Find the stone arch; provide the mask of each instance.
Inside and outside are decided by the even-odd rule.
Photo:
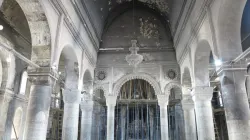
[[[83,80],[83,82],[88,81],[94,80],[93,79],[93,77],[90,71],[90,70],[87,69],[84,73]]]
[[[83,80],[83,91],[87,91],[85,92],[89,93],[93,92],[93,76],[91,74],[90,70],[87,69],[84,73]]]
[[[93,92],[94,92],[98,90],[102,90],[104,92],[104,96],[107,92],[106,89],[102,86],[96,86],[98,87],[94,87]]]
[[[47,18],[43,7],[40,0],[28,0],[30,1],[24,0],[14,0],[17,2],[25,16],[29,27],[29,30],[31,38],[31,43],[32,49],[31,60],[37,64],[44,67],[49,67],[51,62],[51,35],[49,26]]]
[[[223,61],[230,61],[235,58],[242,53],[241,36],[240,37],[241,29],[241,24],[243,12],[244,8],[246,4],[246,0],[236,0],[238,1],[232,0],[221,0],[223,1],[218,1],[220,2],[218,8],[219,8],[218,12],[214,15],[216,19],[215,27],[217,32],[218,51],[220,56]]]
[[[180,84],[175,82],[170,82],[172,83],[168,83],[165,87],[164,92],[165,95],[169,96],[172,89],[176,88],[181,90],[181,85]]]
[[[78,67],[79,62],[75,51],[73,47],[69,45],[67,45],[62,48],[62,49],[59,57],[58,57],[56,62],[59,62],[53,66],[54,68],[59,70],[59,73],[61,73],[61,76],[64,80],[65,78],[65,85],[64,83],[65,88],[74,89],[78,89],[79,70],[79,65]]]
[[[104,87],[100,86],[96,87],[94,87],[93,94],[93,99],[97,98],[101,99],[105,99],[105,96],[107,92]],[[100,93],[103,92],[102,94]]]
[[[192,88],[192,81],[190,71],[188,67],[185,67],[182,75],[182,84],[183,86],[188,88]]]
[[[135,79],[141,79],[146,81],[152,86],[154,90],[156,95],[160,95],[162,94],[161,89],[158,83],[154,78],[149,75],[145,73],[132,73],[134,74],[129,74],[124,76],[118,80],[114,86],[112,94],[113,95],[119,96],[118,95],[123,84],[125,84],[127,81]]]
[[[21,130],[21,129],[23,118],[23,109],[20,107],[16,109],[13,120],[12,130],[11,135],[11,139],[21,139],[19,138]]]
[[[14,55],[5,49],[1,48],[0,49],[0,57],[2,68],[2,73],[1,89],[13,89],[15,76],[15,69],[16,65],[15,63],[15,59]],[[10,48],[11,50],[14,46],[11,42],[4,37],[0,35],[0,45],[5,48]]]
[[[202,40],[198,42],[197,47],[195,51],[194,58],[194,63],[193,68],[194,66],[194,82],[195,86],[208,86],[210,85],[209,72],[209,63],[211,51],[211,47],[208,41],[206,40]]]

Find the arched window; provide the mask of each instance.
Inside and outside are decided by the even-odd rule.
[[[21,78],[20,87],[19,92],[21,95],[25,95],[26,88],[28,76],[28,73],[25,71],[24,71]]]

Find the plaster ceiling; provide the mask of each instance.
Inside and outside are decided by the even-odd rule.
[[[172,38],[170,32],[170,31],[167,26],[165,26],[158,16],[151,12],[146,9],[140,8],[141,9],[138,8],[134,10],[129,10],[120,15],[116,18],[113,21],[107,28],[103,33],[101,45],[101,48],[122,48],[127,51],[130,46],[131,48],[131,40],[135,39],[139,42],[137,44],[140,48],[140,50],[148,50],[152,51],[153,50],[157,50],[169,48],[173,48],[172,42]]]
[[[171,29],[172,32],[174,32],[176,26],[175,26],[178,22],[179,17],[181,14],[181,9],[183,8],[183,4],[185,4],[186,0],[133,0],[82,0],[83,3],[87,9],[95,29],[99,37],[101,38],[103,31],[104,30],[106,25],[109,24],[110,20],[112,20],[112,16],[116,15],[117,16],[122,13],[128,9],[132,7],[145,6],[153,10],[163,17],[163,18]]]

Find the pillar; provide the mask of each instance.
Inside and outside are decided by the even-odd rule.
[[[126,132],[125,129],[126,131],[125,125],[126,127],[126,113],[128,113],[126,109],[126,106],[122,106],[121,109],[121,121],[120,119],[121,123],[121,127],[120,125],[121,129],[121,140],[125,140],[125,136]]]
[[[244,66],[239,66],[231,65],[230,68],[222,66],[221,71],[218,75],[220,76],[221,82],[221,88],[224,107],[228,132],[229,140],[250,139],[250,114],[248,98],[247,96],[245,84],[245,77],[246,73],[244,69],[241,68]]]
[[[214,124],[213,120],[213,116],[211,100],[213,95],[213,88],[211,87],[195,87],[192,92],[193,96],[193,102],[194,100],[196,118],[198,138],[200,140],[215,140]]]
[[[153,140],[154,136],[154,132],[157,136],[160,132],[159,131],[158,125],[155,129],[154,126],[154,118],[156,115],[157,117],[156,113],[155,116],[154,115],[154,111],[152,107],[149,107],[149,120],[150,126],[151,130],[150,128],[150,133],[149,138]],[[155,111],[156,112],[157,114],[157,111]],[[157,125],[156,122],[155,124]]]
[[[184,118],[185,134],[185,140],[197,140],[196,129],[195,114],[194,107],[194,103],[192,99],[192,96],[190,95],[183,95],[182,101],[181,101],[183,112]]]
[[[185,129],[183,128],[184,122],[184,118],[183,111],[181,103],[177,103],[176,105],[175,103],[175,123],[176,121],[175,126],[176,126],[175,129],[175,133],[176,131],[175,136],[176,140],[183,140],[185,139],[184,136]],[[195,140],[194,138],[193,140]]]
[[[159,107],[160,107],[160,119],[161,125],[160,123],[161,127],[161,139],[163,140],[167,140],[169,139],[168,134],[168,96],[166,95],[157,95]]]
[[[64,110],[63,121],[62,138],[64,140],[77,140],[78,136],[78,130],[79,112],[79,106],[81,98],[81,93],[79,90],[75,89],[65,89],[63,92]]]
[[[92,122],[93,110],[94,102],[91,100],[83,100],[81,103],[81,114],[82,112],[81,121],[81,140],[91,140],[91,138],[92,132],[91,134],[92,126]]]
[[[115,119],[114,121],[115,117],[115,109],[117,96],[111,95],[107,95],[109,96],[106,96],[107,114],[107,140],[114,140],[114,131]]]
[[[56,80],[53,72],[50,72],[48,67],[48,69],[43,69],[42,71],[44,72],[29,72],[29,77],[31,81],[31,83],[29,99],[27,111],[26,127],[25,132],[25,140],[44,140],[46,139],[48,120],[50,107],[52,90],[52,86],[55,80]]]
[[[0,93],[0,119],[1,117],[0,122],[0,138],[1,140],[4,136],[6,123],[7,119],[7,115],[10,102],[13,98],[14,94],[13,91],[7,89],[5,90],[1,90]]]

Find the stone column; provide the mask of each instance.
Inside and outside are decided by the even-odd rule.
[[[213,95],[213,88],[211,87],[195,87],[192,92],[193,96],[194,103],[195,107],[196,120],[197,124],[198,138],[200,140],[215,140],[214,124],[213,120],[213,116],[211,100]]]
[[[185,140],[197,140],[196,128],[195,115],[194,107],[194,103],[192,99],[192,96],[190,95],[183,95],[183,98],[181,102],[182,103],[182,107],[184,116],[185,135]]]
[[[176,130],[175,132],[176,132],[175,136],[176,140],[182,140],[186,138],[184,138],[185,136],[185,128],[183,128],[184,122],[184,116],[182,107],[181,103],[177,103],[176,105],[175,103],[175,117],[176,125],[175,123],[176,127],[175,126]]]
[[[115,109],[117,96],[111,95],[107,95],[109,96],[106,96],[107,114],[107,140],[114,140],[114,133],[115,119],[114,121],[115,117]]]
[[[82,112],[81,121],[81,140],[91,140],[92,121],[93,111],[94,102],[91,100],[83,100],[81,103],[81,114]]]
[[[160,107],[160,119],[161,125],[160,123],[161,127],[161,139],[163,140],[167,140],[169,139],[168,134],[168,96],[166,95],[157,95],[159,107]]]
[[[63,91],[64,109],[63,122],[62,139],[65,140],[77,140],[78,136],[78,130],[79,112],[79,106],[81,99],[81,93],[79,90],[75,89],[66,89]]]
[[[51,72],[49,68],[45,69],[46,68],[42,69],[41,68],[41,72],[29,72],[29,77],[31,81],[29,100],[27,111],[26,127],[25,132],[25,140],[44,140],[46,139],[48,120],[50,107],[52,90],[52,86],[54,82],[56,77],[54,72]]]
[[[0,139],[2,139],[4,135],[7,118],[7,115],[10,102],[13,98],[14,94],[13,91],[6,89],[8,90],[0,90],[0,119],[1,117],[0,122]]]
[[[248,100],[246,92],[245,81],[245,74],[246,76],[245,70],[240,67],[242,66],[236,67],[238,66],[230,66],[230,68],[222,66],[221,71],[219,73],[221,80],[221,87],[224,106],[225,112],[226,120],[228,131],[229,140],[241,140],[250,139],[250,113]]]
[[[156,135],[160,133],[158,130],[159,130],[158,127],[158,125],[155,129],[153,126],[154,126],[154,118],[156,115],[156,113],[154,117],[154,111],[152,107],[149,107],[149,117],[150,129],[151,127],[150,132],[150,139],[152,139],[153,140],[154,136],[154,132]]]
[[[125,134],[126,127],[125,129],[126,123],[126,113],[129,113],[126,111],[126,107],[124,106],[122,106],[121,109],[121,140],[125,140],[125,136],[126,132]]]

